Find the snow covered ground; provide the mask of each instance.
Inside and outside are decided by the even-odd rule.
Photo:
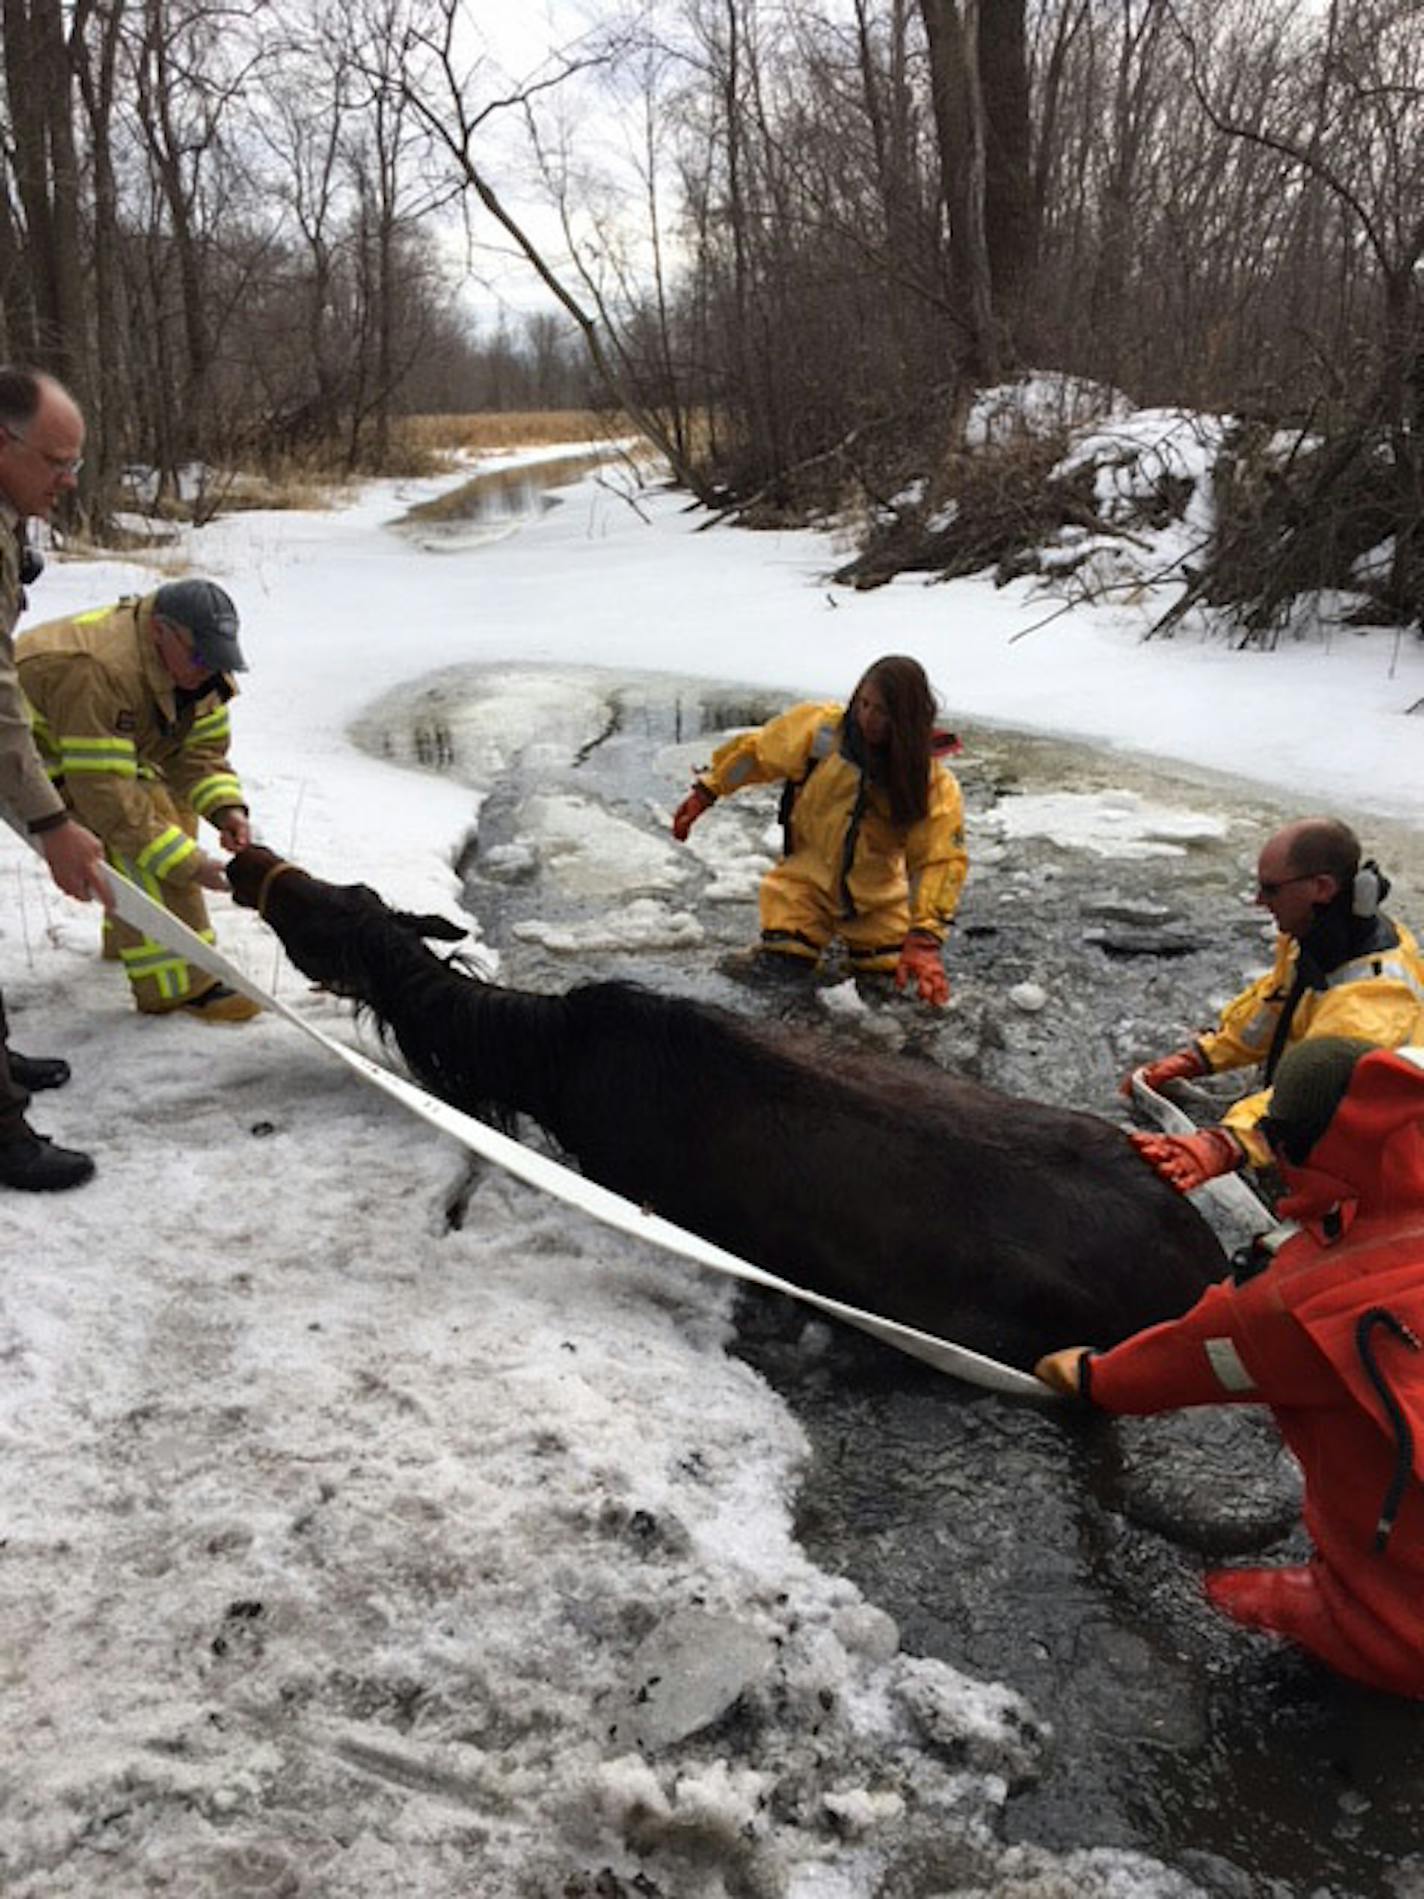
[[[74,1083],[36,1102],[35,1124],[98,1155],[97,1181],[62,1199],[6,1195],[0,1305],[0,1611],[4,1620],[0,1885],[17,1899],[53,1894],[616,1895],[854,1899],[909,1856],[938,1871],[944,1893],[1186,1894],[1184,1879],[1117,1852],[1057,1858],[997,1841],[996,1815],[1045,1742],[1032,1711],[1007,1690],[901,1654],[889,1618],[804,1557],[789,1528],[802,1436],[773,1392],[726,1354],[731,1292],[490,1174],[468,1198],[463,1158],[273,1017],[237,1029],[134,1016],[118,968],[99,962],[97,916],[61,898],[10,834],[0,835],[0,966],[17,1046],[71,1059]],[[833,697],[888,650],[921,657],[953,718],[999,720],[1254,776],[1318,808],[1424,826],[1420,746],[1424,645],[1377,631],[1255,655],[1189,636],[1142,646],[1146,611],[1077,611],[1043,626],[1043,596],[977,581],[833,593],[826,536],[706,530],[675,495],[620,499],[607,477],[568,490],[562,506],[497,543],[431,555],[386,524],[444,484],[376,484],[333,513],[237,515],[194,536],[183,557],[238,598],[251,670],[235,709],[236,753],[261,838],[324,877],[369,882],[395,903],[458,912],[454,859],[473,818],[470,790],[357,751],[348,728],[366,705],[403,682],[467,661],[657,669]],[[258,920],[217,900],[219,940],[253,975],[336,1034],[353,1034],[335,1002],[307,994]],[[155,585],[151,567],[53,562],[33,596],[33,620]],[[668,762],[668,809],[685,783],[681,756]]]

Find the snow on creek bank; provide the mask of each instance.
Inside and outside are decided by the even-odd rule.
[[[70,1057],[74,1083],[36,1104],[36,1124],[99,1155],[93,1187],[42,1206],[8,1195],[0,1317],[6,1721],[0,1877],[6,1895],[560,1895],[560,1899],[1108,1894],[1368,1889],[1374,1822],[1406,1780],[1330,1781],[1349,1711],[1327,1684],[1206,1623],[1187,1590],[1201,1559],[1134,1515],[1091,1501],[1104,1454],[992,1400],[952,1400],[868,1348],[765,1314],[737,1356],[731,1291],[602,1231],[456,1154],[270,1018],[236,1031],[133,1017],[89,915],[58,898],[16,846],[0,840],[0,965],[18,1046]],[[689,992],[761,1009],[714,970],[717,948],[747,939],[770,811],[718,812],[679,855],[661,828],[691,761],[762,694],[843,689],[885,640],[890,589],[827,661],[822,613],[759,658],[747,603],[769,588],[768,541],[723,557],[715,600],[703,542],[654,536],[641,567],[605,497],[463,557],[427,555],[381,531],[390,495],[335,517],[215,524],[193,555],[242,599],[254,671],[235,710],[236,749],[264,836],[325,876],[368,880],[397,902],[452,909],[464,887],[509,978],[554,988],[582,970],[664,972]],[[1122,759],[1087,763],[979,728],[965,730],[978,867],[951,962],[957,999],[945,1023],[827,989],[803,1007],[853,1048],[860,1035],[1110,1113],[1118,1063],[1169,1042],[1264,954],[1244,889],[1267,794],[1163,787]],[[467,659],[568,662],[577,648],[632,676],[737,595],[742,619],[704,727],[620,738],[645,764],[625,792],[594,783],[609,696],[597,679],[555,677],[525,728],[514,696],[489,695],[484,763],[428,752],[393,714],[387,758],[352,749],[346,722]],[[1291,1814],[1230,1837],[1261,1788],[1251,1778],[1196,1860],[1176,1849],[1191,1827],[1106,1784],[1135,1761],[1141,1782],[1226,1795],[1231,1747],[1204,1778],[1183,1772],[1239,1691],[1317,1809],[1290,1853]],[[935,1550],[907,1556],[902,1522],[828,1524],[814,1473],[834,1463],[868,1482],[918,1459],[947,1482],[914,1497]],[[1169,858],[1094,857],[1074,839],[1128,797],[1205,819]],[[349,1035],[342,1007],[306,990],[255,918],[216,905],[221,944],[314,1020]],[[65,566],[45,576],[42,612],[60,613],[141,577]],[[1082,929],[1199,935],[1187,957],[1119,959]],[[1084,796],[1023,836],[1003,808],[1014,790]],[[822,1388],[842,1382],[860,1411],[845,1446],[826,1438]],[[1261,1465],[1242,1536],[1278,1531],[1275,1472]],[[1038,1482],[985,1509],[977,1477],[996,1464]],[[967,1580],[997,1530],[983,1574],[1004,1605],[995,1619]],[[788,584],[803,590],[816,555],[789,537]],[[1098,1730],[1064,1719],[1081,1669]],[[1108,1733],[1104,1776],[1066,1775]],[[769,1379],[821,1381],[792,1410]],[[1171,918],[1131,911],[1163,891]]]

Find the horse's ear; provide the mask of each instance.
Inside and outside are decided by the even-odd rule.
[[[466,928],[436,914],[426,913],[394,912],[394,919],[404,929],[420,938],[454,942],[463,939],[469,932]]]

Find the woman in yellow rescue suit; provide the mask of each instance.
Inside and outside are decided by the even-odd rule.
[[[874,662],[857,685],[848,704],[804,703],[720,746],[673,817],[673,835],[681,841],[712,803],[749,785],[783,781],[784,859],[765,876],[760,890],[761,953],[797,959],[813,968],[833,937],[842,940],[855,971],[894,973],[897,987],[912,983],[920,999],[941,1007],[949,998],[940,952],[967,874],[962,799],[956,779],[935,754],[934,699],[922,667],[910,657],[889,656]]]

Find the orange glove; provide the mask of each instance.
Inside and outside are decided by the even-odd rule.
[[[672,822],[672,834],[677,841],[685,841],[693,825],[716,800],[715,794],[698,782],[675,810]]]
[[[1143,1066],[1141,1072],[1144,1083],[1154,1091],[1160,1091],[1163,1085],[1175,1080],[1196,1077],[1210,1072],[1209,1068],[1195,1048],[1188,1047],[1178,1050],[1155,1062]],[[1120,1085],[1120,1093],[1126,1097],[1131,1097],[1133,1077],[1131,1072]]]
[[[919,1000],[935,1007],[944,1007],[949,999],[950,987],[942,965],[940,943],[927,932],[911,930],[904,940],[894,978],[896,990],[904,990],[913,979]]]
[[[1061,1349],[1042,1357],[1034,1367],[1034,1376],[1058,1393],[1073,1398],[1086,1399],[1090,1394],[1084,1374],[1088,1348],[1075,1347]]]
[[[1184,1136],[1129,1133],[1128,1138],[1143,1160],[1180,1193],[1188,1194],[1211,1179],[1232,1172],[1242,1164],[1245,1152],[1233,1135],[1219,1127],[1212,1127]]]

